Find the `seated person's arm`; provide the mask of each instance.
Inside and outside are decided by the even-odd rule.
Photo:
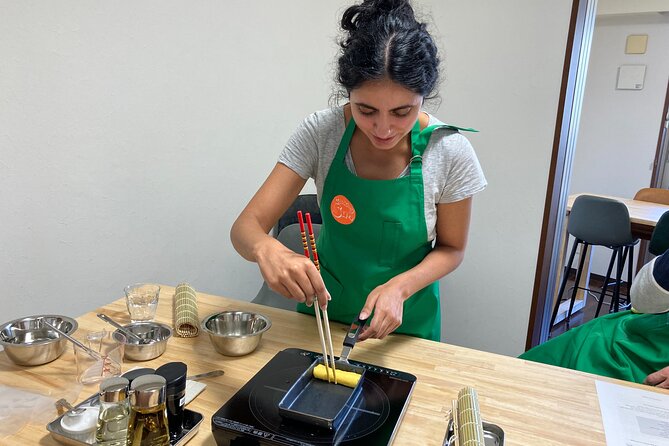
[[[634,278],[630,292],[632,306],[634,311],[644,313],[661,313],[669,311],[669,251],[668,251],[644,265]]]
[[[669,366],[664,368],[647,376],[644,381],[644,384],[669,389]]]
[[[669,310],[669,253],[666,252],[645,265],[638,273],[633,282],[630,295],[634,309],[640,312],[649,313],[662,313]],[[650,374],[644,379],[644,384],[669,389],[669,365],[656,372]]]

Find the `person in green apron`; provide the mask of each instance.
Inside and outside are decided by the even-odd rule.
[[[629,381],[669,388],[669,309],[669,251],[645,264],[635,278],[630,291],[632,309],[599,317],[572,329],[522,354],[519,358]]]
[[[264,279],[273,290],[298,302],[297,311],[313,313],[312,301],[315,296],[321,308],[327,306],[330,319],[346,323],[371,316],[371,322],[359,339],[382,338],[393,332],[440,340],[440,305],[438,280],[454,270],[463,259],[468,233],[472,196],[487,185],[473,149],[459,127],[447,125],[422,110],[423,102],[436,91],[439,63],[436,47],[424,24],[417,21],[407,0],[367,0],[346,9],[341,20],[343,36],[337,74],[341,95],[348,103],[311,114],[302,123],[288,141],[273,171],[234,223],[230,235],[234,246],[244,258],[257,262]],[[323,222],[317,244],[321,268],[320,273],[309,259],[286,248],[267,233],[295,199],[309,178],[314,178]]]

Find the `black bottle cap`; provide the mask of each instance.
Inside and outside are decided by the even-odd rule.
[[[159,375],[164,377],[167,383],[167,388],[173,388],[180,389],[181,387],[185,388],[186,383],[187,365],[181,362],[171,362],[163,365],[156,369],[155,374]]]

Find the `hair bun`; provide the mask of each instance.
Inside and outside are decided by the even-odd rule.
[[[377,9],[385,11],[391,11],[405,6],[409,6],[408,0],[367,0],[362,3],[365,4],[369,4],[374,5]]]
[[[342,35],[340,42],[341,54],[338,60],[337,82],[345,92],[343,96],[347,96],[351,91],[370,80],[389,79],[424,97],[428,97],[434,91],[437,84],[439,72],[439,59],[436,46],[424,23],[418,22],[409,0],[366,0],[348,7],[341,18]]]
[[[365,24],[377,20],[381,17],[391,15],[413,23],[416,22],[413,9],[408,0],[365,0],[360,4],[349,7],[344,13],[342,18],[341,25],[342,29],[349,32],[354,32]]]

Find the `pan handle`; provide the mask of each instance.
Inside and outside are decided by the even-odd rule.
[[[352,348],[357,341],[359,335],[362,331],[365,325],[366,325],[367,319],[363,319],[357,318],[351,325],[347,333],[343,342],[344,346]]]

